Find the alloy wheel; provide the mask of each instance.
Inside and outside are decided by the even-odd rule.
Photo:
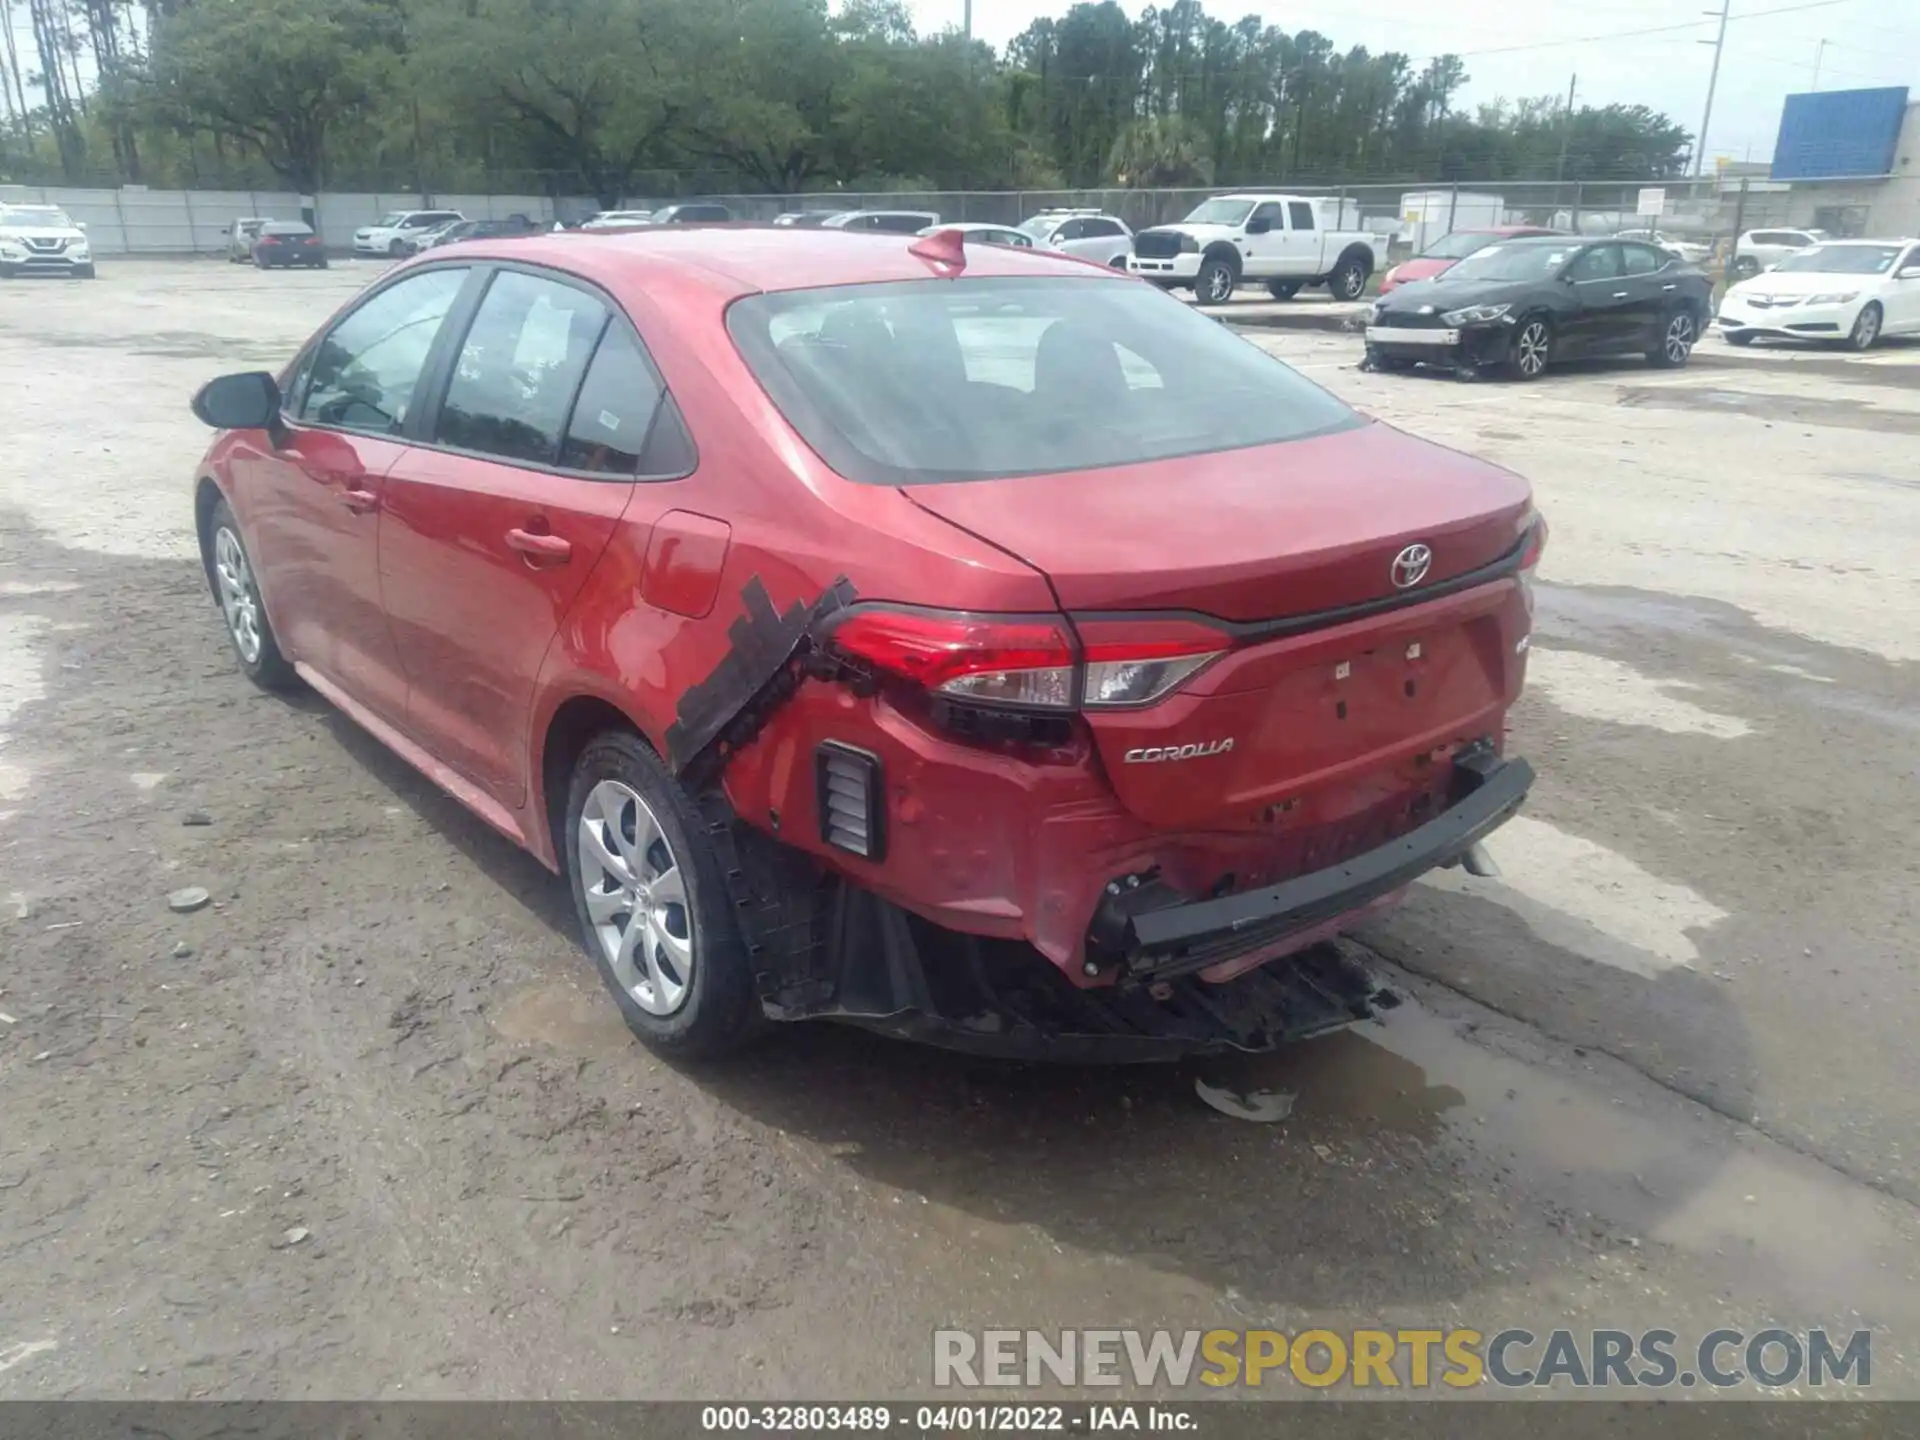
[[[1343,272],[1340,287],[1343,298],[1350,300],[1358,298],[1364,289],[1366,279],[1359,267],[1350,267]]]
[[[1852,343],[1856,349],[1863,350],[1870,349],[1878,337],[1880,326],[1880,313],[1874,306],[1870,305],[1861,311],[1852,332]]]
[[[1206,299],[1208,303],[1219,304],[1224,303],[1232,297],[1233,281],[1230,271],[1223,266],[1217,266],[1208,271]]]
[[[677,1012],[685,1002],[693,979],[697,953],[692,914],[681,866],[655,813],[634,789],[618,780],[600,781],[588,795],[579,820],[580,885],[594,935],[619,985],[649,1014],[664,1017]]]
[[[1536,320],[1523,327],[1515,342],[1518,367],[1521,373],[1529,378],[1538,377],[1544,370],[1548,360],[1549,339],[1545,324]]]
[[[1688,357],[1695,341],[1694,322],[1689,314],[1677,314],[1670,322],[1665,335],[1664,348],[1666,359],[1676,365],[1683,363]]]
[[[223,614],[236,648],[247,665],[259,662],[263,646],[258,594],[244,549],[234,531],[224,526],[217,530],[214,540],[214,570]]]

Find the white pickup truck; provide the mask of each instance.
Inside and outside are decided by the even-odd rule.
[[[1213,197],[1201,203],[1182,222],[1138,231],[1127,270],[1166,288],[1191,285],[1201,303],[1222,304],[1243,281],[1263,281],[1275,299],[1289,300],[1304,286],[1325,284],[1336,299],[1359,300],[1376,265],[1376,238],[1364,232],[1322,227],[1337,202],[1286,194],[1244,193]]]

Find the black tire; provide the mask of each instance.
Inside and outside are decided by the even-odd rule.
[[[1517,327],[1510,342],[1504,369],[1510,378],[1522,382],[1537,380],[1543,375],[1551,362],[1552,340],[1552,327],[1543,315],[1527,316]]]
[[[1676,369],[1685,367],[1699,338],[1699,323],[1693,311],[1684,307],[1668,312],[1662,319],[1655,347],[1645,357],[1653,368]]]
[[[1745,347],[1750,345],[1756,337],[1751,331],[1731,331],[1721,330],[1721,336],[1726,342],[1736,347]]]
[[[1296,296],[1301,288],[1301,282],[1292,280],[1276,280],[1268,280],[1266,287],[1271,297],[1277,301],[1290,301]]]
[[[406,254],[405,242],[396,238],[389,245],[388,252],[389,256],[395,258],[403,258]]]
[[[1851,331],[1843,343],[1848,348],[1857,352],[1862,352],[1872,349],[1881,338],[1883,322],[1883,311],[1878,302],[1870,302],[1860,313]]]
[[[1358,256],[1349,256],[1341,261],[1326,283],[1330,295],[1343,301],[1355,301],[1363,296],[1370,271],[1366,263]]]
[[[230,508],[224,498],[216,502],[208,517],[203,553],[210,589],[222,616],[223,625],[242,672],[258,687],[270,691],[283,691],[297,686],[298,675],[282,654],[261,597],[250,553]],[[224,579],[234,581],[245,597],[259,645],[251,657],[244,630],[227,601],[223,579],[223,532],[230,535],[244,565],[237,575],[229,569]]]
[[[1417,362],[1401,357],[1384,355],[1370,346],[1366,352],[1367,365],[1370,370],[1380,373],[1404,373],[1414,369]]]
[[[74,273],[77,278],[88,280],[96,279],[97,273],[95,267],[91,264],[81,267],[77,267]]]
[[[564,835],[564,857],[582,942],[634,1034],[655,1051],[689,1059],[712,1059],[738,1048],[762,1030],[766,1022],[756,991],[750,958],[736,919],[726,874],[696,807],[651,749],[634,733],[614,729],[589,742],[575,764],[568,791]],[[655,1014],[643,1006],[618,975],[588,906],[581,851],[583,824],[595,788],[611,780],[644,800],[680,880],[685,903],[677,908],[692,947],[684,994],[670,1014]]]
[[[1204,259],[1194,281],[1194,292],[1198,303],[1217,305],[1229,302],[1239,281],[1238,267],[1224,257],[1216,256]]]
[[[269,262],[262,256],[256,255],[254,258],[254,266],[259,270],[264,271],[270,268]]]

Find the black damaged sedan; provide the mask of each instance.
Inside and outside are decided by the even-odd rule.
[[[1366,330],[1366,366],[1376,370],[1403,370],[1424,363],[1453,369],[1465,377],[1496,369],[1522,381],[1536,379],[1558,360],[1639,354],[1661,368],[1684,366],[1710,314],[1711,282],[1700,270],[1657,246],[1624,240],[1553,237],[1501,241],[1465,257],[1436,279],[1401,286],[1376,303]]]

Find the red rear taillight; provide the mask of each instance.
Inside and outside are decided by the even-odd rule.
[[[1084,621],[1077,637],[1062,618],[990,615],[868,607],[855,610],[833,630],[832,644],[843,653],[950,700],[1013,708],[1061,711],[1136,707],[1161,699],[1230,647],[1226,635],[1210,627],[1190,621]]]

